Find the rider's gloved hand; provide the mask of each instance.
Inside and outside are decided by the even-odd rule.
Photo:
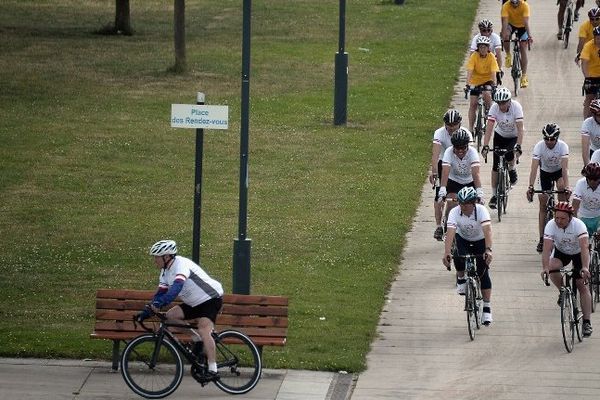
[[[534,187],[530,185],[527,190],[526,195],[528,202],[533,202]]]
[[[522,155],[522,151],[521,146],[520,144],[516,144],[514,147],[514,151],[519,154],[516,156],[520,157]]]
[[[445,186],[441,186],[438,193],[438,202],[444,201],[447,195],[447,190]]]
[[[143,322],[143,321],[151,316],[151,315],[150,311],[146,308],[144,310],[135,315],[134,319],[139,322]]]
[[[488,153],[490,149],[488,145],[484,145],[481,150],[481,153],[484,158],[486,158]]]
[[[476,188],[476,193],[479,200],[479,203],[483,205],[485,204],[484,195],[484,193],[483,188],[479,187],[480,188]]]

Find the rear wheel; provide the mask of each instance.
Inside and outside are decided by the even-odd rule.
[[[600,302],[600,255],[597,250],[592,253],[592,260],[591,264],[592,268],[590,271],[591,276],[590,281],[590,286],[592,293],[592,308],[595,312],[596,303]]]
[[[511,74],[513,78],[514,86],[514,96],[517,97],[519,92],[520,86],[521,71],[520,62],[520,56],[518,51],[513,51],[514,56],[512,62],[513,62],[511,70]],[[516,45],[519,46],[518,42]]]
[[[250,338],[240,332],[232,330],[220,332],[216,341],[216,352],[217,366],[220,379],[215,382],[216,386],[227,393],[232,394],[243,394],[248,392],[254,388],[260,379],[262,371],[262,364],[260,354],[257,348]]]
[[[575,331],[575,327],[573,321],[573,311],[570,293],[566,290],[561,290],[561,316],[562,332],[564,344],[566,349],[569,354],[573,350]]]
[[[505,205],[506,188],[505,187],[505,177],[506,173],[504,168],[499,168],[497,175],[498,182],[497,185],[497,191],[496,195],[497,201],[497,207],[498,221],[501,222],[503,212]]]
[[[567,49],[568,48],[570,32],[571,32],[573,24],[573,12],[572,10],[569,6],[566,10],[565,15],[565,25],[563,33],[563,40],[564,48]]]

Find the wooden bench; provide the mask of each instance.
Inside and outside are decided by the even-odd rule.
[[[217,318],[216,330],[220,331],[230,328],[243,332],[251,338],[261,353],[263,346],[282,346],[286,344],[288,323],[288,298],[283,296],[242,295],[232,294],[225,294],[223,298],[223,307]],[[107,339],[113,341],[112,357],[112,369],[117,371],[120,357],[120,342],[126,342],[146,332],[139,326],[133,324],[133,318],[152,298],[156,291],[117,289],[98,289],[96,296],[96,319],[94,331],[90,334],[92,339]],[[189,335],[181,335],[182,340],[190,340]]]

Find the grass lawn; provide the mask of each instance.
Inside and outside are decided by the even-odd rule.
[[[0,8],[0,235],[3,245],[0,267],[0,334],[3,338],[0,356],[35,357],[110,358],[110,343],[88,339],[93,326],[95,289],[102,287],[153,289],[159,275],[146,252],[150,245],[163,237],[178,241],[183,255],[191,256],[195,131],[170,128],[169,121],[171,103],[194,103],[197,90],[206,93],[206,103],[230,106],[229,130],[205,132],[201,262],[230,292],[232,284],[232,249],[238,226],[239,139],[241,67],[241,1],[186,1],[188,73],[179,76],[166,71],[173,64],[172,1],[131,1],[134,36],[102,36],[93,33],[114,19],[114,1],[49,1],[5,0]],[[349,54],[348,125],[333,127],[333,70],[338,37],[338,2],[318,0],[257,0],[253,1],[248,227],[252,245],[251,293],[290,296],[290,327],[287,347],[265,350],[265,367],[362,371],[388,287],[394,276],[425,177],[433,130],[441,125],[468,43],[477,3],[467,0],[408,0],[401,8],[391,0],[355,0],[347,3],[346,49]]]

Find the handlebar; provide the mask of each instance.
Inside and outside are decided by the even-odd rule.
[[[555,194],[559,194],[570,193],[570,191],[564,190],[556,190],[552,189],[550,190],[535,190],[531,191],[534,193],[541,194],[549,194],[547,195]]]

